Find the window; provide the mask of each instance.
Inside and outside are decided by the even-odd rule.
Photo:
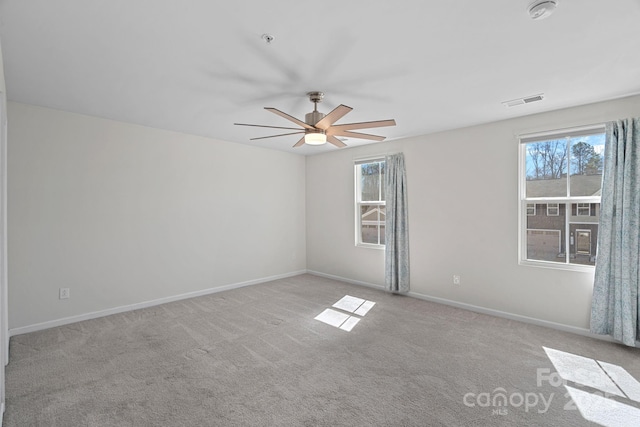
[[[533,203],[528,203],[526,206],[526,214],[529,216],[535,216],[536,214],[536,205]]]
[[[605,141],[604,128],[599,126],[568,131],[525,136],[520,141],[520,263],[571,268],[580,265],[595,266],[600,203],[602,171]],[[540,209],[546,209],[546,215],[536,215],[536,205]]]
[[[385,241],[385,224],[386,220],[385,211],[385,198],[384,185],[385,163],[384,159],[377,159],[359,162],[356,162],[355,169],[355,181],[356,192],[355,196],[356,206],[356,245],[376,247],[384,247]]]
[[[590,210],[591,204],[589,203],[578,203],[577,206],[577,216],[588,216],[592,215]]]

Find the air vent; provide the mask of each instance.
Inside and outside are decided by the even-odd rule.
[[[543,96],[541,93],[540,95],[536,95],[531,97],[523,98],[523,100],[525,104],[529,103],[543,100]]]
[[[502,104],[507,107],[514,107],[514,106],[526,104],[534,102],[541,101],[544,99],[544,94],[538,94],[536,95],[529,96],[522,98],[520,98],[508,101],[503,101]]]

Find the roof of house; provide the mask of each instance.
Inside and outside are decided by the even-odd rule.
[[[378,220],[378,213],[382,219],[386,217],[386,212],[382,209],[380,207],[376,207],[374,208],[369,210],[363,214],[362,215],[362,220],[368,220],[372,219],[374,220]]]
[[[567,181],[565,177],[557,179],[548,179],[526,180],[526,197],[562,197],[566,196]],[[602,175],[574,175],[570,176],[571,196],[601,196],[601,187]]]

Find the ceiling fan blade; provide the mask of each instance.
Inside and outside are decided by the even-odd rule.
[[[270,107],[265,107],[266,110],[273,112],[273,113],[278,115],[301,126],[306,129],[314,129],[314,127],[304,122],[277,109]]]
[[[346,146],[346,144],[345,144],[333,135],[327,135],[327,142],[328,142],[339,148],[347,147]]]
[[[293,148],[295,148],[301,146],[305,143],[305,137],[303,136],[294,146],[293,144]]]
[[[375,135],[346,131],[335,131],[333,127],[330,129],[330,133],[327,133],[327,139],[329,135],[333,136],[334,135],[347,137],[352,138],[369,139],[367,140],[383,141],[386,137]]]
[[[276,126],[264,125],[250,124],[238,123],[234,123],[234,125],[246,126],[257,127],[270,128],[279,129],[296,130],[300,130],[299,128],[285,127]]]
[[[274,135],[262,137],[250,138],[250,140],[257,140],[271,138],[285,136],[297,134],[304,133],[304,131],[297,131],[299,132],[295,132],[283,134]]]
[[[385,120],[365,122],[355,123],[343,124],[332,126],[332,129],[343,131],[354,129],[365,129],[378,127],[395,126],[396,124],[394,119],[388,119],[390,120]]]
[[[353,108],[349,107],[345,105],[341,104],[329,113],[323,118],[315,124],[315,127],[320,129],[327,130],[330,126],[352,110]]]

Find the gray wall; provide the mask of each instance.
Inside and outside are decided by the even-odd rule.
[[[396,141],[376,144],[307,157],[307,269],[324,274],[377,285],[384,284],[384,251],[354,246],[354,160],[394,152],[404,152],[407,168],[412,291],[420,295],[533,318],[575,328],[588,328],[593,273],[550,269],[518,265],[518,134],[544,131],[597,123],[619,118],[640,115],[640,96],[617,100]],[[461,285],[453,286],[453,274],[461,274]]]
[[[6,94],[6,89],[4,71],[3,61],[2,54],[1,45],[0,48],[0,91],[4,94]]]
[[[9,111],[9,328],[14,329],[163,298],[303,271],[306,267],[305,240],[305,160],[302,156],[149,128],[10,102]],[[71,288],[71,299],[58,300],[58,290],[61,286]]]
[[[0,45],[0,158],[0,229],[1,233],[0,242],[0,350],[0,404],[2,411],[4,411],[5,399],[5,364],[8,363],[8,323],[7,303],[6,262],[6,231],[5,227],[6,221],[6,122],[6,89],[4,73],[2,49]],[[0,414],[0,423],[2,419],[2,414]]]

